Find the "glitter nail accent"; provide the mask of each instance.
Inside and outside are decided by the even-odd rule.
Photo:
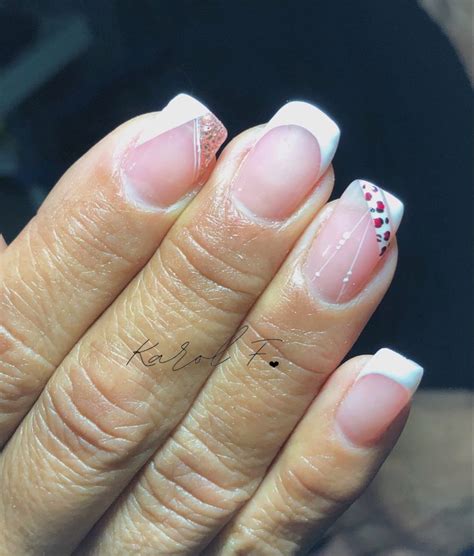
[[[202,178],[217,151],[226,139],[227,135],[227,131],[222,123],[211,113],[208,113],[195,120],[195,133],[196,155],[196,181],[199,182]]]

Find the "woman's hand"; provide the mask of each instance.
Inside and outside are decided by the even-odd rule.
[[[160,113],[141,116],[116,129],[69,169],[20,236],[0,253],[0,529],[1,554],[177,554],[293,554],[310,548],[344,509],[360,495],[394,444],[406,418],[410,399],[423,373],[418,365],[387,349],[340,364],[388,288],[396,266],[397,250],[395,236],[404,207],[394,196],[363,180],[353,181],[339,201],[327,204],[333,185],[332,160],[340,134],[336,125],[318,109],[306,103],[287,103],[266,126],[248,130],[232,141],[215,164],[215,154],[227,135],[223,126],[205,107],[190,97],[179,95]]]

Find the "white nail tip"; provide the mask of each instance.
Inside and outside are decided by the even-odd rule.
[[[382,348],[374,355],[362,370],[358,378],[371,374],[381,374],[395,381],[405,387],[413,394],[419,386],[424,372],[422,367],[415,362],[408,359],[396,352],[387,348]]]
[[[322,175],[328,168],[333,158],[337,148],[340,136],[340,130],[334,121],[322,111],[314,105],[305,102],[297,101],[293,101],[285,105],[274,115],[265,128],[265,132],[276,127],[284,125],[298,125],[308,130],[317,140],[320,148],[321,156],[321,162],[320,175]]]
[[[210,112],[206,106],[191,96],[182,93],[173,98],[164,108],[161,112],[157,113],[149,128],[142,133],[138,144],[141,144],[159,135],[205,115]]]
[[[182,93],[172,99],[165,108],[164,112],[178,116],[182,118],[184,123],[191,120],[204,115],[209,112],[209,109],[203,104],[192,96]]]

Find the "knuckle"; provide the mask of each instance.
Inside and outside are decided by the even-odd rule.
[[[191,467],[197,466],[203,476],[243,500],[253,491],[268,464],[268,458],[274,440],[272,431],[266,431],[270,439],[263,439],[255,445],[255,421],[267,415],[259,402],[249,405],[245,400],[248,396],[240,383],[241,392],[237,393],[239,381],[238,375],[234,378],[227,373],[227,380],[220,384],[214,384],[211,392],[205,392],[203,403],[194,405],[190,418],[181,424],[180,431],[173,438],[180,450],[181,458],[192,457],[189,463]],[[241,401],[236,395],[242,395]]]
[[[247,500],[254,488],[254,483],[233,464],[229,464],[227,454],[215,446],[203,441],[201,437],[182,429],[180,433],[180,439],[177,434],[172,438],[161,458],[156,461],[156,469],[166,480],[168,484],[185,493],[191,505],[206,508],[206,513],[211,520],[233,512],[241,503]]]
[[[189,439],[185,442],[176,441],[173,437],[166,447],[150,464],[133,493],[132,499],[127,506],[129,515],[128,520],[131,524],[128,535],[132,540],[146,535],[148,545],[171,548],[185,552],[200,544],[212,531],[239,507],[249,497],[249,493],[242,484],[242,478],[211,457],[198,438]]]
[[[277,540],[264,529],[253,527],[247,527],[240,524],[233,529],[231,534],[224,544],[221,550],[217,553],[222,556],[283,556],[286,554],[292,554],[293,550],[287,550],[283,551],[279,548]]]
[[[41,387],[42,383],[38,369],[52,371],[54,367],[42,358],[42,357],[27,346],[19,339],[11,335],[5,328],[0,325],[0,406],[2,406],[2,411],[9,405],[21,407],[22,403],[28,403],[32,396],[36,396],[39,388]]]
[[[51,382],[40,399],[41,404],[35,414],[41,414],[41,419],[38,423],[39,428],[46,427],[51,434],[61,440],[62,447],[81,462],[98,470],[107,469],[111,466],[122,465],[132,456],[137,456],[148,449],[147,438],[147,422],[120,404],[121,394],[116,392],[111,383],[117,379],[105,369],[95,366],[88,366],[89,362],[73,361],[64,366],[68,378]],[[116,398],[111,397],[115,393]]]
[[[152,492],[144,481],[145,494],[133,490],[120,517],[119,544],[125,550],[130,550],[125,553],[134,553],[138,550],[142,554],[156,554],[156,549],[160,546],[160,554],[167,554],[186,553],[186,545],[183,538],[183,521],[179,515],[162,503],[160,496]]]
[[[184,286],[216,307],[227,311],[234,310],[237,314],[242,311],[243,302],[251,303],[259,292],[263,289],[265,282],[262,276],[256,274],[244,264],[235,260],[232,250],[228,249],[228,238],[231,231],[226,229],[225,225],[220,227],[215,224],[209,224],[210,230],[204,225],[185,225],[169,236],[169,241],[164,248],[160,250],[165,265],[180,282]]]
[[[319,514],[330,515],[337,513],[353,500],[354,494],[353,490],[346,481],[341,481],[341,474],[337,472],[338,466],[337,458],[326,457],[308,458],[300,458],[290,467],[281,473],[279,484],[283,490],[283,499],[288,501],[288,507],[296,513],[304,513],[317,506]]]
[[[0,356],[18,358],[23,364],[33,359],[36,365],[51,364],[43,354],[49,352],[55,353],[45,329],[44,334],[38,334],[38,328],[43,332],[43,320],[54,325],[54,319],[51,315],[52,300],[39,271],[34,273],[34,280],[31,279],[30,268],[26,265],[17,264],[12,267],[11,272],[2,272],[0,279]],[[41,291],[41,296],[35,295]],[[32,338],[38,341],[33,342]]]
[[[45,351],[38,341],[35,348],[31,347],[30,335],[25,324],[21,325],[22,318],[12,301],[8,293],[5,293],[5,288],[0,288],[0,355],[0,445],[4,434],[8,436],[19,420],[26,412],[37,397],[44,383],[44,379],[52,374],[56,365],[45,358],[39,351]],[[27,324],[32,322],[29,317],[24,319]]]
[[[35,397],[38,389],[37,382],[29,376],[25,376],[22,372],[15,368],[9,367],[7,373],[3,364],[0,367],[0,447],[6,439],[4,436],[9,434],[19,419],[26,413]]]

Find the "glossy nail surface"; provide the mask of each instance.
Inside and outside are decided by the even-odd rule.
[[[134,201],[154,207],[167,207],[177,202],[189,192],[201,185],[207,169],[214,160],[215,154],[225,140],[227,133],[221,122],[202,104],[192,97],[182,94],[174,98],[156,117],[155,121],[143,132],[138,141],[125,155],[122,167],[122,175],[127,195]]]
[[[403,214],[403,204],[396,198],[375,185],[364,180],[356,180],[346,190],[338,202],[333,213],[323,225],[309,251],[305,267],[305,272],[312,288],[316,295],[331,303],[341,303],[346,302],[356,295],[368,282],[377,264],[386,251],[401,221]]]
[[[317,181],[327,169],[334,155],[338,142],[340,133],[336,124],[325,114],[313,105],[302,102],[291,102],[279,110],[266,126],[262,135],[244,160],[233,183],[232,192],[235,200],[246,209],[258,217],[280,220],[289,217],[299,206],[313,189]]]
[[[410,400],[421,380],[424,370],[416,363],[391,350],[383,348],[374,355],[363,369],[341,403],[336,415],[336,421],[343,434],[354,444],[364,446],[377,442],[383,435]]]

